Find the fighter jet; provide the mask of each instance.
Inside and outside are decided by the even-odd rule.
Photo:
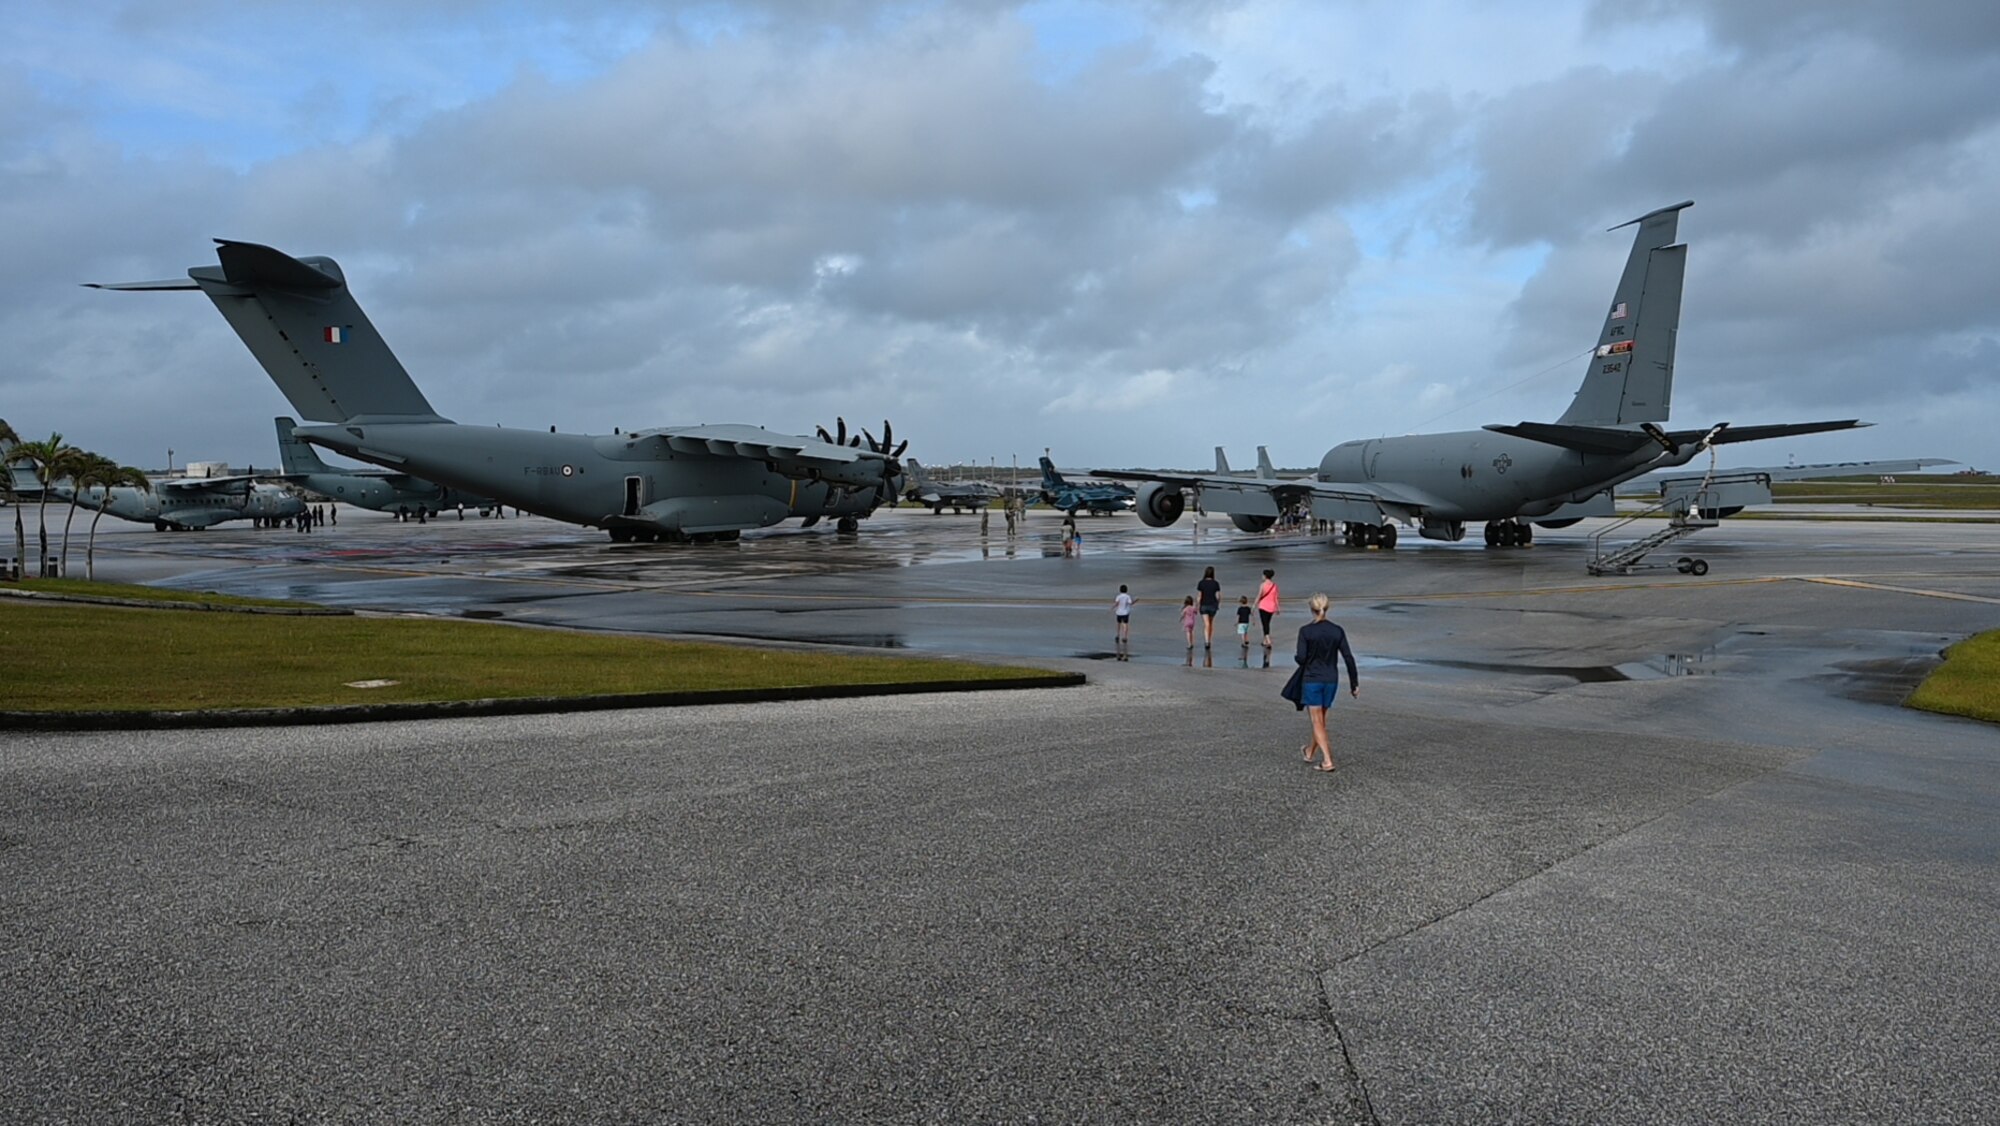
[[[74,498],[79,506],[132,522],[152,524],[156,531],[202,530],[231,520],[250,519],[271,523],[300,515],[306,508],[300,496],[280,486],[261,482],[252,474],[211,477],[153,477],[151,492],[128,486],[93,486],[78,490],[61,481],[48,486],[49,495],[66,503]],[[41,486],[29,476],[24,486],[22,479],[23,470],[16,470],[17,490],[25,495],[38,494]]]
[[[1135,503],[1142,522],[1157,528],[1178,520],[1193,495],[1205,511],[1227,513],[1243,531],[1267,530],[1290,506],[1306,506],[1318,519],[1341,522],[1348,545],[1394,547],[1398,520],[1429,540],[1460,541],[1468,523],[1482,521],[1489,548],[1530,544],[1534,527],[1563,527],[1587,516],[1612,516],[1614,488],[1643,475],[1685,465],[1717,445],[1855,428],[1866,423],[1846,420],[1738,427],[1724,421],[1702,429],[1665,430],[1669,409],[1687,246],[1677,242],[1677,218],[1692,200],[1658,209],[1611,230],[1637,225],[1631,250],[1574,400],[1558,421],[1486,426],[1483,430],[1362,440],[1337,445],[1325,454],[1315,475],[1300,478],[1097,470],[1100,477],[1141,481]]]
[[[900,453],[886,422],[879,442],[865,430],[848,442],[843,420],[839,440],[783,434],[747,425],[686,426],[597,436],[462,425],[438,415],[352,297],[339,264],[327,257],[295,258],[265,245],[217,239],[219,266],[194,267],[184,279],[94,286],[122,290],[194,290],[206,293],[301,416],[328,424],[295,428],[296,436],[336,452],[559,520],[606,529],[613,541],[736,539],[741,531],[804,516],[806,525],[831,516],[845,533],[895,494],[901,476]]]
[[[912,485],[905,493],[905,499],[917,502],[933,509],[934,513],[941,514],[945,508],[950,507],[955,513],[967,508],[975,510],[986,507],[1003,494],[999,488],[984,482],[940,482],[931,478],[915,457],[906,460]]]
[[[1040,500],[1073,516],[1081,509],[1093,514],[1109,514],[1128,510],[1134,506],[1134,490],[1128,486],[1113,484],[1070,482],[1060,473],[1047,455],[1039,459],[1042,476]]]
[[[333,500],[377,511],[411,515],[427,514],[433,517],[446,510],[474,508],[484,517],[499,506],[497,501],[402,473],[379,469],[367,470],[339,470],[323,461],[307,442],[293,435],[298,423],[290,417],[275,418],[283,473],[266,479],[278,479]]]

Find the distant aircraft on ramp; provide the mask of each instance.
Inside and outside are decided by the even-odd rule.
[[[298,423],[290,417],[274,418],[283,472],[266,479],[281,480],[332,500],[372,510],[407,515],[436,515],[448,510],[471,508],[486,516],[499,506],[497,501],[399,472],[381,469],[337,469],[321,459],[308,442],[293,435]]]
[[[1093,514],[1109,514],[1132,509],[1134,502],[1134,490],[1128,486],[1117,484],[1072,482],[1063,476],[1046,454],[1039,459],[1042,476],[1040,500],[1073,516],[1080,509]]]
[[[880,442],[864,431],[847,442],[844,421],[840,441],[784,434],[746,425],[688,426],[602,435],[565,434],[457,424],[437,414],[353,298],[338,263],[327,257],[296,258],[264,245],[217,239],[218,266],[194,267],[184,279],[93,286],[121,290],[201,290],[210,298],[301,416],[328,424],[296,428],[295,435],[336,452],[559,520],[606,529],[614,541],[735,539],[740,532],[800,516],[808,526],[830,516],[845,533],[897,493],[901,453],[885,421]]]

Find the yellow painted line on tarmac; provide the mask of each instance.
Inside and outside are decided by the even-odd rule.
[[[1801,577],[1799,581],[1824,585],[1902,594],[1958,601],[1964,601],[1990,605],[2000,605],[2000,598],[1910,587],[1896,586],[1858,580],[1827,577]]]

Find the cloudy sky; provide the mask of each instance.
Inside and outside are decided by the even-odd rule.
[[[1988,0],[1441,0],[870,3],[282,2],[17,2],[0,53],[0,415],[31,437],[51,431],[129,463],[275,460],[270,418],[290,408],[199,294],[105,294],[77,283],[172,277],[212,260],[211,236],[338,258],[364,307],[441,412],[459,421],[582,430],[735,421],[790,431],[888,418],[926,460],[1029,461],[1047,445],[1063,464],[1203,465],[1217,443],[1304,466],[1342,439],[1556,417],[1574,390],[1630,239],[1605,227],[1689,197],[1680,232],[1691,248],[1673,419],[1686,426],[1863,416],[1873,430],[1733,449],[1736,463],[1936,454],[2000,470],[2000,6]]]

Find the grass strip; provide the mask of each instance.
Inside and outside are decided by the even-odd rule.
[[[2000,631],[1991,631],[1963,640],[1946,650],[1944,662],[1917,687],[1906,702],[1908,706],[1937,713],[1956,715],[2000,723]]]
[[[986,681],[1045,675],[1047,671],[936,659],[853,656],[562,632],[479,622],[345,617],[276,617],[50,603],[0,598],[0,649],[6,672],[0,680],[0,710],[46,712],[247,709],[717,691],[802,687]],[[350,682],[394,681],[381,687],[352,688]]]
[[[26,582],[0,582],[0,590],[36,594],[101,598],[169,604],[187,604],[216,607],[261,607],[300,609],[317,608],[313,603],[222,594],[213,592],[177,590],[157,587],[86,580],[50,578],[30,580]]]

